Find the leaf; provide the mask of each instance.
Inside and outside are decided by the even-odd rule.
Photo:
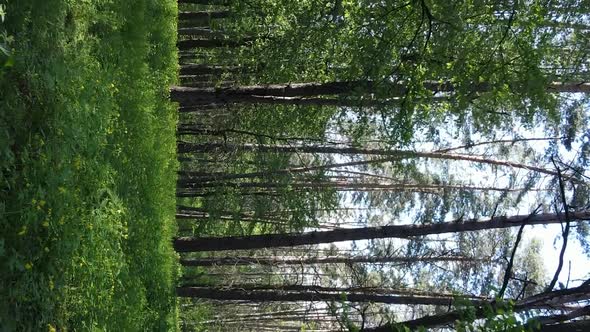
[[[11,55],[11,53],[7,45],[6,45],[2,43],[0,43],[0,51],[6,55],[9,56]]]
[[[13,67],[14,65],[14,57],[10,56],[6,61],[5,60],[4,67]]]

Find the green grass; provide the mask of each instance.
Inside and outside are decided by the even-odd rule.
[[[176,0],[55,0],[0,0],[0,4],[6,4],[6,20],[0,24],[0,35],[5,31],[13,37],[11,59],[0,53],[0,81],[0,281],[0,331],[154,331],[176,329],[178,315],[173,292],[179,270],[170,240],[175,232],[175,126],[177,119],[175,108],[167,99],[168,88],[177,78],[176,41]]]

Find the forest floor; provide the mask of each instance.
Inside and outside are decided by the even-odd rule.
[[[176,109],[168,100],[168,87],[177,80],[176,33],[177,11],[176,0],[114,0],[108,1],[80,0],[0,0],[0,72],[0,271],[0,331],[81,331],[92,330],[151,331],[175,329],[178,315],[174,289],[179,268],[170,240],[176,231],[174,219],[176,174],[175,141]]]

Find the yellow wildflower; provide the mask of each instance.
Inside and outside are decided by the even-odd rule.
[[[81,167],[81,160],[79,156],[75,158],[73,162],[73,165],[76,170],[79,170]]]
[[[27,232],[27,226],[22,226],[21,231],[17,234],[20,236],[22,236],[26,234]]]
[[[43,227],[49,227],[49,221],[47,220],[45,220],[42,224]]]
[[[51,324],[48,324],[48,332],[56,332],[56,328]]]
[[[24,265],[25,269],[30,270],[32,269],[33,265],[31,262],[28,262]]]

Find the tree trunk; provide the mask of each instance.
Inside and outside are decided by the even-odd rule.
[[[281,219],[263,218],[249,216],[245,216],[237,215],[239,216],[225,215],[215,216],[215,219],[219,220],[238,221],[250,222],[263,223],[269,223],[285,225],[285,226],[289,224],[288,220]],[[176,213],[176,219],[184,219],[203,220],[207,220],[211,219],[211,215],[208,213],[198,213],[192,214],[180,213]]]
[[[208,102],[239,102],[245,97],[259,96],[292,97],[310,97],[326,95],[343,95],[356,93],[361,95],[375,93],[378,87],[385,90],[390,97],[403,97],[408,91],[406,82],[379,82],[358,80],[356,81],[347,81],[320,83],[316,82],[310,83],[275,84],[264,85],[242,86],[230,88],[206,88],[172,87],[170,95],[173,100],[185,104]],[[580,82],[550,82],[545,89],[549,92],[590,93],[590,83]],[[449,82],[427,81],[423,83],[425,89],[432,91],[433,93],[442,92],[450,93],[455,91],[455,86]],[[472,92],[488,92],[493,88],[487,83],[472,84]]]
[[[482,259],[460,256],[427,256],[405,257],[401,256],[381,257],[368,256],[350,257],[318,257],[288,258],[288,259],[273,257],[234,257],[212,258],[182,259],[179,262],[184,266],[216,266],[227,265],[236,266],[257,264],[258,265],[267,265],[271,266],[280,265],[297,265],[320,264],[336,264],[340,263],[344,264],[357,263],[403,263],[426,262],[475,262],[488,261],[488,259]]]
[[[195,36],[204,37],[212,39],[222,39],[227,37],[227,35],[220,31],[215,31],[208,28],[196,27],[188,27],[184,28],[178,28],[177,32],[179,36]]]
[[[187,86],[196,87],[208,87],[216,85],[217,86],[230,86],[236,83],[234,82],[236,81],[222,81],[214,83],[211,81],[209,81],[187,80],[185,77],[180,77],[181,81],[183,81]]]
[[[217,114],[220,113],[224,113],[221,111],[226,111],[227,109],[226,105],[220,104],[207,104],[209,105],[193,106],[183,106],[179,107],[178,111],[182,113],[213,113]]]
[[[541,293],[516,302],[512,309],[516,312],[519,312],[536,308],[554,309],[560,305],[590,299],[590,284],[582,285],[578,287]],[[464,313],[456,311],[452,311],[444,314],[428,316],[408,321],[396,323],[396,324],[402,324],[412,330],[422,327],[429,329],[453,323],[455,321],[461,319]],[[391,322],[377,327],[363,329],[362,332],[390,332],[395,326]],[[477,319],[482,318],[489,314],[489,309],[484,306],[475,307],[474,316],[473,318]],[[495,307],[495,303],[490,303],[491,307]]]
[[[206,48],[229,47],[237,47],[244,46],[253,41],[250,39],[242,39],[238,40],[226,39],[189,39],[187,40],[180,40],[176,43],[179,50],[189,50],[195,48]],[[188,88],[191,89],[211,89],[209,88]]]
[[[367,302],[393,304],[422,305],[451,305],[455,302],[455,297],[450,297],[408,296],[402,295],[398,296],[371,294],[364,293],[360,294],[356,293],[333,293],[311,292],[293,292],[277,291],[273,290],[269,291],[250,291],[242,289],[228,289],[193,287],[177,287],[177,296],[184,297],[202,298],[218,300],[242,300],[254,302],[264,302],[271,301],[290,302],[305,301],[309,302],[320,301],[334,301]]]
[[[436,150],[436,152],[442,152],[446,153],[457,150],[471,149],[477,146],[486,145],[498,144],[509,143],[510,145],[514,145],[519,142],[544,141],[557,141],[564,138],[564,136],[558,136],[554,137],[546,137],[518,138],[502,140],[497,140],[478,142],[474,142],[469,144],[451,147]]]
[[[220,75],[224,73],[234,73],[240,70],[240,66],[219,66],[199,64],[186,64],[181,66],[180,71],[180,75]]]
[[[187,20],[204,21],[208,22],[212,19],[221,19],[229,17],[230,13],[229,11],[199,11],[195,12],[179,12],[177,17],[181,20]]]
[[[586,332],[590,331],[590,320],[577,320],[579,321],[574,321],[566,323],[562,323],[549,325],[543,325],[538,329],[534,331],[538,332],[565,332],[563,331],[571,332]]]
[[[525,327],[530,327],[534,324],[539,324],[542,326],[551,327],[560,326],[564,322],[576,319],[585,316],[590,316],[590,304],[585,306],[571,311],[566,313],[562,313],[548,316],[542,316],[534,317],[525,324]],[[542,327],[537,331],[545,331]],[[559,331],[565,331],[564,329]],[[566,331],[571,331],[570,329]]]
[[[219,194],[215,192],[203,192],[185,191],[181,190],[176,192],[176,197],[180,198],[185,197],[185,198],[206,197],[213,196]],[[253,196],[265,196],[269,197],[271,196],[276,197],[281,196],[278,192],[262,191],[258,191],[256,192],[244,192],[239,194],[242,196],[250,195]]]
[[[310,153],[333,154],[369,155],[390,156],[394,156],[399,159],[420,158],[455,160],[466,161],[499,166],[505,166],[534,171],[553,176],[558,176],[557,172],[535,166],[522,164],[504,160],[495,160],[482,157],[462,154],[453,154],[438,152],[422,152],[406,150],[388,149],[379,149],[352,147],[318,146],[310,145],[303,146],[285,145],[279,145],[247,144],[237,145],[222,143],[210,143],[198,144],[178,141],[178,153],[203,153],[217,151],[231,152],[232,151],[252,151],[282,153]]]
[[[287,285],[269,285],[247,284],[233,284],[232,289],[251,291],[272,291],[301,292],[305,293],[322,292],[327,293],[350,294],[364,295],[371,294],[385,294],[389,296],[396,295],[418,296],[425,297],[450,299],[458,296],[457,294],[445,293],[439,293],[431,291],[423,291],[411,289],[401,289],[374,287],[328,287],[316,285],[301,285],[297,284]],[[462,297],[463,300],[478,301],[486,300],[488,298],[481,296],[468,295]],[[215,288],[215,286],[206,284],[183,285],[182,287],[201,288]]]
[[[221,187],[232,188],[283,188],[288,186],[292,188],[303,189],[332,189],[346,191],[406,191],[429,192],[438,192],[446,190],[495,191],[503,192],[518,191],[522,189],[515,189],[496,187],[468,186],[469,185],[453,185],[439,184],[441,185],[425,184],[397,183],[383,183],[359,181],[298,181],[298,179],[291,179],[288,183],[272,182],[202,182],[183,179],[177,180],[177,188],[190,189],[213,188]]]
[[[188,74],[190,75],[180,75],[179,78],[183,83],[184,84],[189,84],[195,82],[205,82],[209,83],[209,87],[210,86],[214,84],[211,82],[215,82],[219,77],[215,75],[210,74],[196,75]],[[198,108],[199,105],[196,105],[193,107]],[[182,72],[182,68],[181,66],[181,70]]]
[[[403,98],[390,98],[381,100],[369,99],[332,98],[294,97],[264,96],[248,95],[246,96],[240,96],[232,97],[231,102],[223,101],[226,103],[259,104],[282,105],[311,106],[323,106],[346,107],[368,107],[391,106],[401,105]],[[434,97],[428,100],[439,102],[450,100],[446,97]]]
[[[565,220],[565,214],[561,213],[557,214],[548,213],[533,215],[520,215],[508,217],[495,217],[486,221],[470,220],[418,225],[402,225],[348,229],[338,229],[331,231],[299,233],[274,234],[228,237],[207,237],[203,238],[179,237],[174,240],[174,249],[179,252],[217,251],[228,250],[240,250],[294,246],[303,245],[384,238],[409,238],[419,236],[457,232],[474,231],[486,229],[496,229],[520,226],[524,223],[528,225],[560,223]],[[571,220],[590,220],[590,211],[570,213]]]

